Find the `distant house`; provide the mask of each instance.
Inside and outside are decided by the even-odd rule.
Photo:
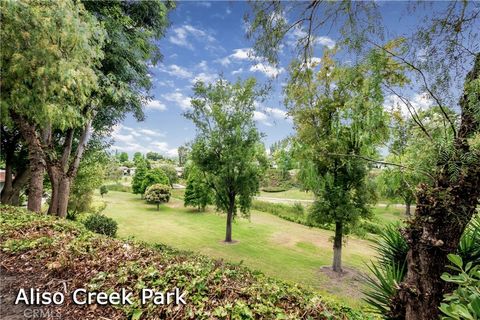
[[[177,171],[177,176],[180,177],[184,176],[183,175],[184,169],[184,167],[175,167],[176,173]]]
[[[130,168],[125,166],[121,166],[117,168],[119,169],[118,170],[122,172],[123,176],[133,176],[135,173],[136,168],[134,167]]]

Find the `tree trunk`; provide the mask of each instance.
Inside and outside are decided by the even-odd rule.
[[[63,218],[67,217],[68,203],[71,186],[77,174],[81,158],[90,139],[91,131],[91,119],[84,128],[79,138],[79,142],[72,160],[70,163],[69,161],[71,157],[74,134],[74,129],[67,130],[62,148],[63,152],[60,159],[57,157],[47,158],[47,164],[52,187],[52,197],[49,209],[49,214],[56,215]],[[49,138],[47,138],[49,150],[52,155],[55,155],[55,147],[49,142]]]
[[[229,207],[227,211],[226,231],[226,233],[225,242],[229,242],[228,243],[232,242],[232,223],[235,207],[235,195],[230,194],[229,197]]]
[[[342,245],[343,227],[343,223],[337,221],[335,224],[335,233],[333,249],[334,252],[333,263],[332,267],[334,272],[342,272],[342,262],[341,258],[342,252]]]
[[[155,204],[157,205],[157,211],[159,211],[159,203]]]
[[[31,160],[30,165],[31,169],[30,181],[28,191],[28,200],[27,209],[31,211],[37,212],[41,212],[41,208],[43,191],[43,183],[45,167],[42,159],[37,157],[37,155],[31,155]]]
[[[410,217],[411,213],[411,204],[410,202],[406,202],[405,205],[406,209],[405,207],[405,215],[408,217]]]
[[[62,218],[65,218],[67,215],[68,203],[70,192],[71,181],[70,178],[66,175],[62,175],[59,182],[58,199],[57,215]]]
[[[390,303],[390,316],[395,319],[420,320],[431,320],[439,318],[439,305],[448,289],[445,282],[440,279],[441,274],[446,270],[445,266],[448,262],[447,255],[455,251],[458,247],[460,238],[468,223],[474,214],[479,203],[480,193],[480,165],[476,164],[461,163],[460,174],[456,177],[451,177],[448,173],[450,163],[438,163],[435,183],[431,185],[421,185],[416,195],[417,199],[414,217],[402,232],[409,246],[407,257],[407,274]],[[467,139],[480,131],[480,124],[476,115],[478,111],[480,100],[480,92],[465,92],[460,101],[460,106],[462,111],[460,127],[454,142],[454,154],[458,154],[460,159],[470,151]],[[474,67],[467,76],[465,87],[469,86],[472,81],[480,77],[480,54],[477,54]]]
[[[17,173],[17,174],[13,180],[12,187],[8,189],[4,188],[1,193],[1,203],[16,206],[20,205],[19,200],[20,192],[22,188],[26,185],[29,179],[29,171],[26,167],[23,171]]]
[[[30,179],[28,191],[28,203],[27,207],[29,211],[40,212],[41,208],[43,191],[43,181],[45,168],[44,155],[41,143],[37,135],[36,128],[35,126],[28,123],[26,119],[12,111],[10,111],[12,118],[17,125],[20,132],[28,147],[28,155],[30,171]]]
[[[57,215],[58,207],[58,200],[59,182],[59,178],[58,178],[60,174],[56,168],[51,166],[50,166],[47,161],[47,169],[49,177],[51,184],[51,194],[48,212],[49,215]]]
[[[232,222],[233,212],[230,210],[228,210],[227,214],[226,229],[226,233],[225,242],[232,242]]]

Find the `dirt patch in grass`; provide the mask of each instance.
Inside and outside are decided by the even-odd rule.
[[[361,299],[365,296],[363,295],[362,290],[364,286],[362,282],[362,273],[356,269],[347,267],[342,267],[343,272],[339,273],[338,272],[334,272],[331,266],[323,266],[317,272],[322,275],[327,279],[325,282],[325,290],[329,293],[333,294],[337,294],[339,291],[343,294],[356,299]]]

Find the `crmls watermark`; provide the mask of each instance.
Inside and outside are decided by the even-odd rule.
[[[28,308],[23,311],[23,316],[28,319],[39,319],[43,318],[54,319],[60,319],[61,315],[59,311],[50,309],[34,308]]]

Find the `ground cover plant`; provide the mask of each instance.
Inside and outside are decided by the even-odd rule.
[[[187,293],[188,303],[185,307],[141,305],[137,297],[133,297],[134,304],[115,308],[111,306],[79,307],[68,302],[55,308],[62,315],[62,319],[96,319],[100,317],[117,318],[128,317],[132,319],[155,319],[167,317],[171,319],[304,319],[366,319],[370,316],[332,302],[326,301],[312,292],[270,278],[241,266],[222,262],[186,252],[182,252],[163,246],[152,246],[95,235],[83,228],[80,224],[66,220],[59,220],[52,217],[28,213],[23,209],[1,206],[0,240],[2,268],[10,274],[14,274],[18,282],[28,283],[34,281],[36,288],[57,290],[67,283],[67,289],[85,287],[91,290],[118,290],[126,287],[136,290],[148,287],[163,291],[176,286]]]

